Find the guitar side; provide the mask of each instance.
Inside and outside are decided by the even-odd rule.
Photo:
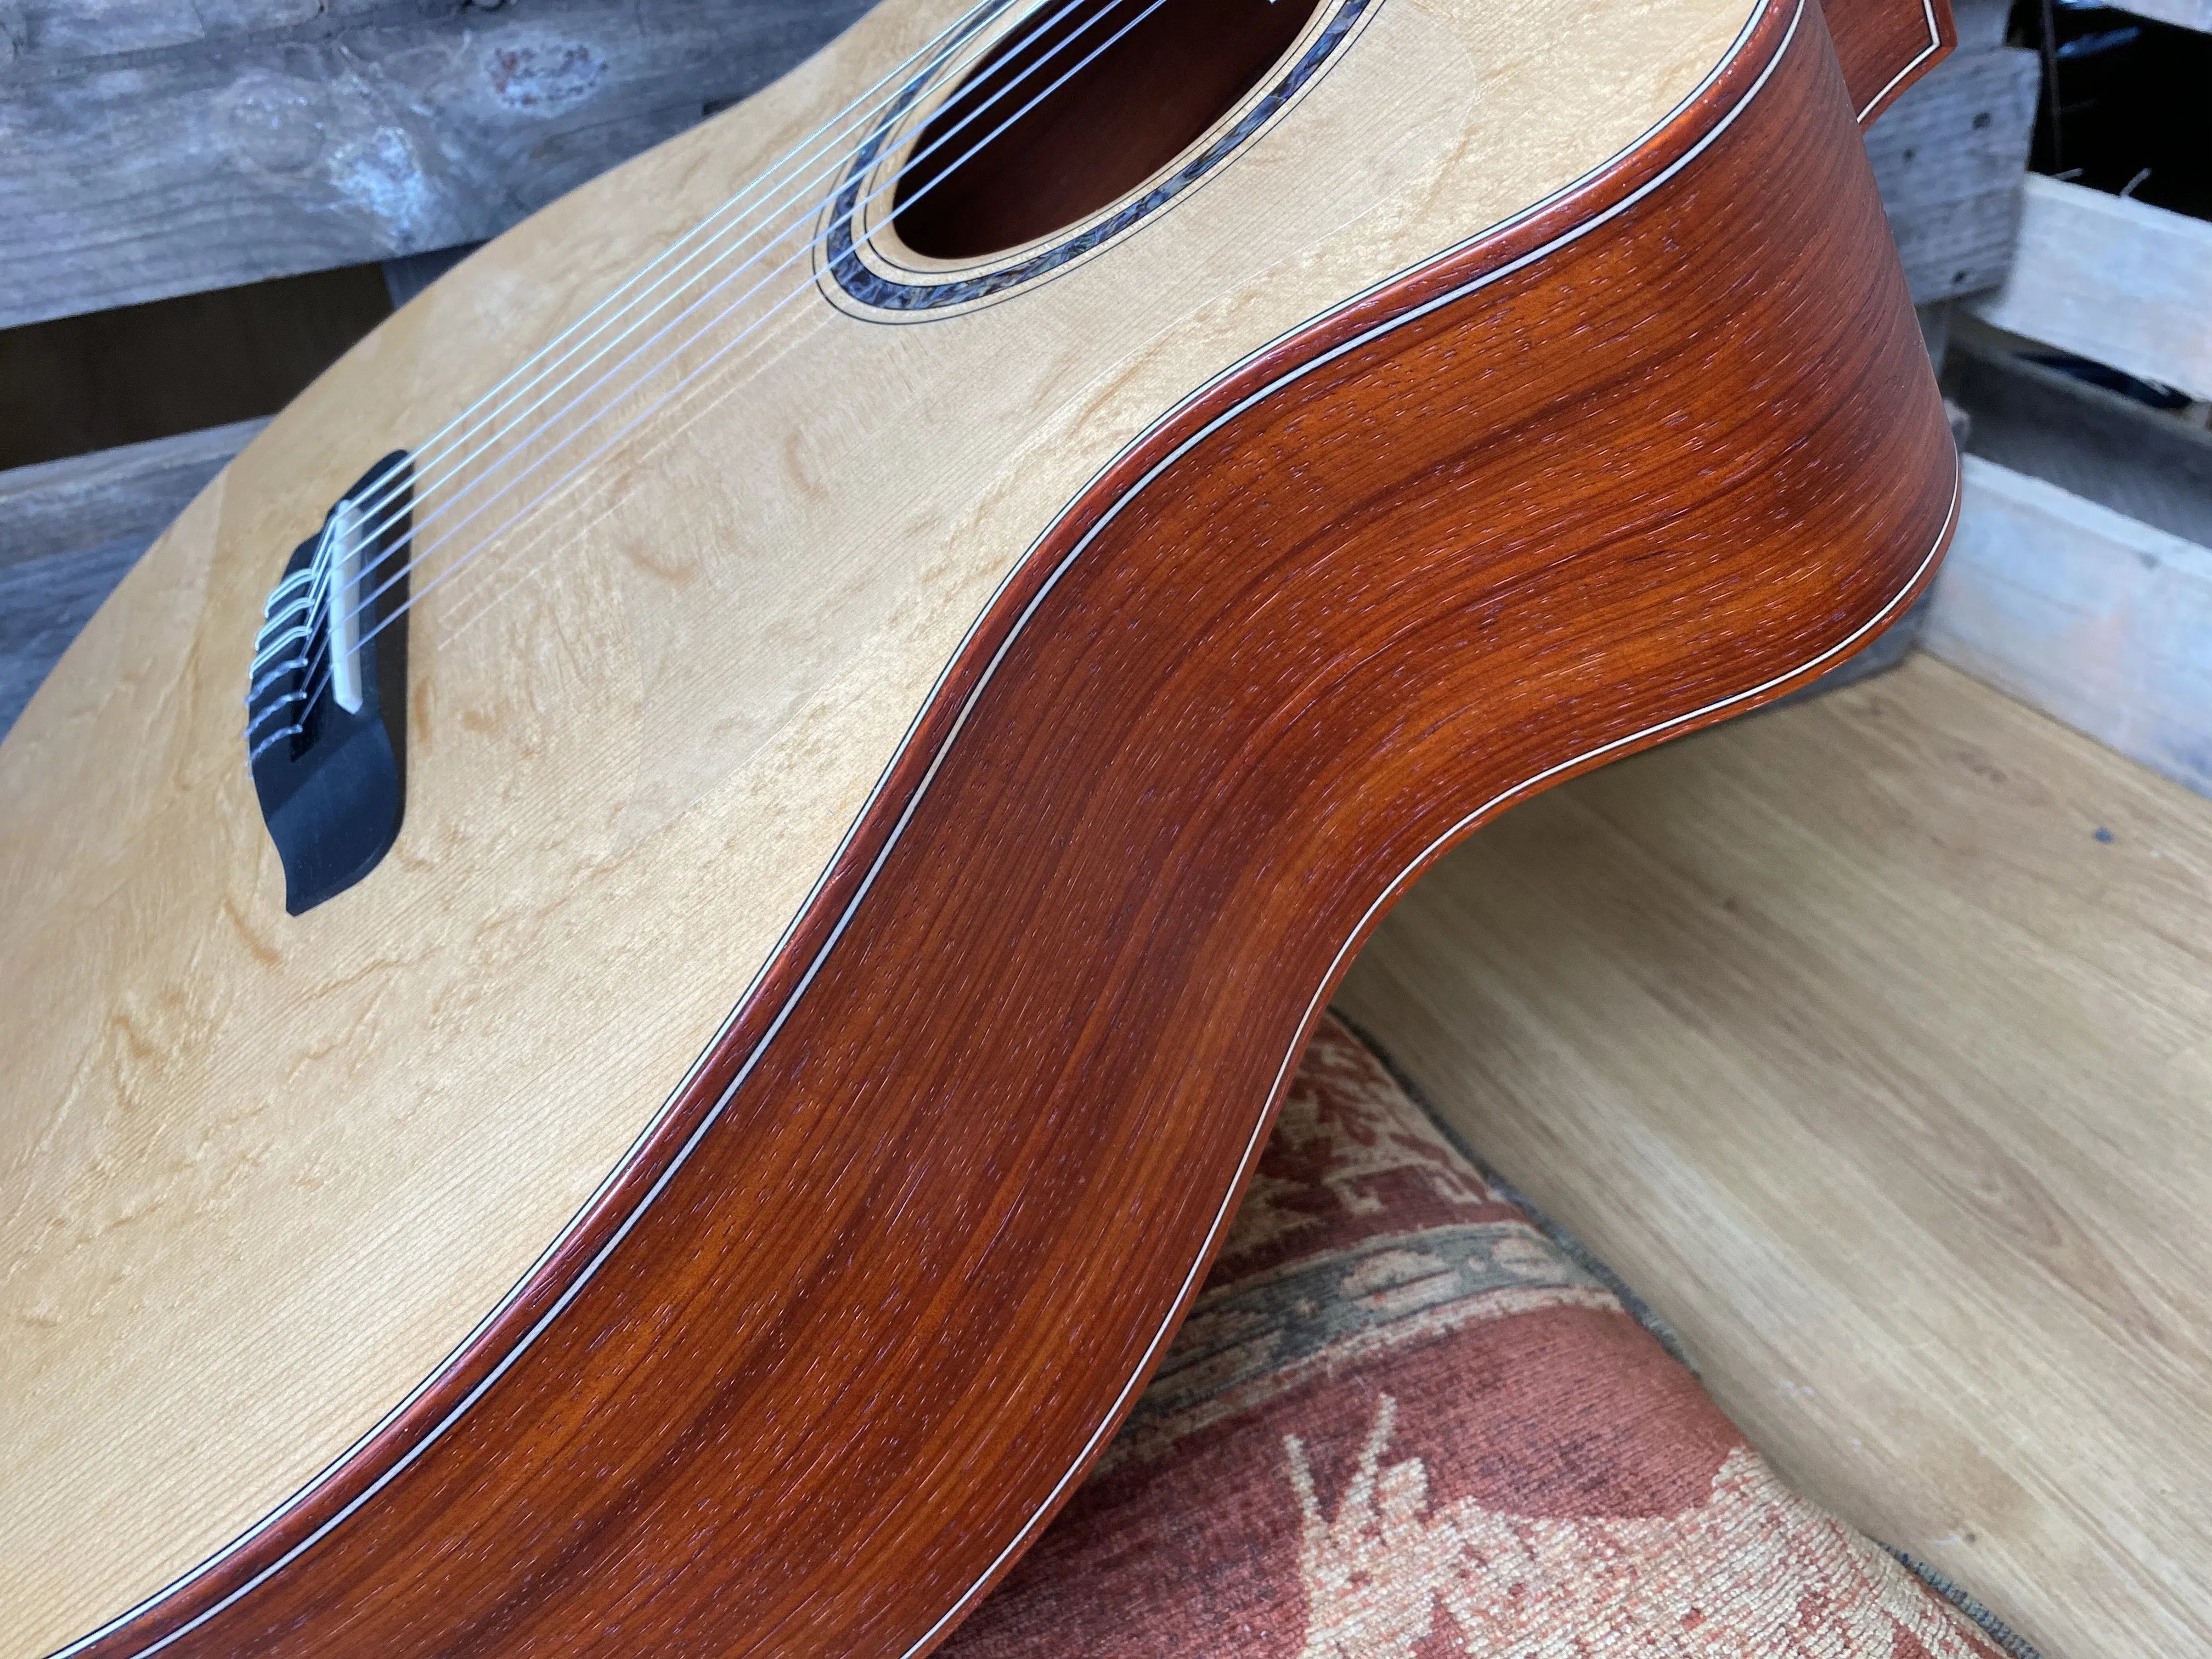
[[[1834,52],[1816,3],[1762,11],[1724,66],[1661,131],[1594,180],[1279,337],[1142,433],[1051,522],[968,635],[753,993],[574,1230],[428,1386],[270,1525],[78,1650],[100,1655],[576,1651],[911,1654],[942,1638],[1063,1500],[1144,1383],[1211,1257],[1306,1033],[1360,939],[1420,869],[1486,818],[1565,776],[1777,697],[1870,641],[1930,579],[1956,511],[1956,461],[1856,129],[1894,86],[1899,46]]]

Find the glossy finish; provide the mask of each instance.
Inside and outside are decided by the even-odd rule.
[[[1590,186],[1330,314],[1214,385],[1115,463],[1048,533],[957,660],[831,876],[680,1103],[575,1234],[455,1367],[302,1506],[96,1648],[120,1656],[181,1630],[168,1654],[908,1654],[939,1638],[1051,1513],[1133,1396],[1208,1257],[1314,1014],[1382,907],[1441,848],[1529,790],[1785,690],[1869,638],[1932,574],[1955,503],[1954,457],[1824,24],[1811,5],[1772,10],[1693,106]]]
[[[1908,86],[1956,45],[1956,30],[1946,0],[1833,0],[1824,8],[1851,103],[1863,125],[1872,121]]]
[[[1051,242],[1052,269],[1024,276],[1036,248],[935,274],[995,297],[920,313],[853,307],[841,285],[794,259],[872,121],[866,88],[972,9],[969,0],[895,0],[786,80],[546,208],[405,306],[264,428],[137,563],[0,744],[0,1655],[30,1659],[116,1620],[220,1557],[251,1545],[468,1358],[629,1164],[806,909],[970,635],[1069,502],[1193,392],[1342,303],[1601,173],[1693,97],[1742,38],[1751,0],[1333,0],[1269,76],[1171,172],[1211,159],[1197,189],[1161,179]],[[240,763],[239,677],[279,562],[378,453],[416,456],[406,816],[391,854],[357,886],[296,917]],[[662,343],[456,454],[436,430],[728,198],[732,183],[768,175],[805,207],[750,216],[661,291]],[[941,63],[906,114],[924,122],[968,64],[1049,1],[1023,0]],[[795,266],[732,305],[732,271],[761,256]],[[912,269],[894,236],[863,252],[872,268]]]

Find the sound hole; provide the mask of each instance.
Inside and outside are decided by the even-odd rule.
[[[1048,236],[1113,202],[1165,167],[1209,129],[1283,58],[1319,4],[1312,0],[1046,0],[981,63],[926,125],[893,199],[897,231],[908,246],[926,256],[955,261],[984,257]]]

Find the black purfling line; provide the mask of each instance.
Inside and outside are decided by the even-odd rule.
[[[1380,0],[1346,0],[1304,55],[1246,116],[1178,173],[1091,228],[1019,264],[983,276],[937,284],[904,283],[882,276],[860,259],[851,228],[867,178],[896,125],[934,81],[944,64],[975,32],[964,33],[903,89],[876,132],[864,143],[835,204],[828,237],[828,268],[847,295],[862,304],[883,310],[916,312],[959,306],[1005,292],[1078,259],[1168,204],[1234,154],[1317,75],[1355,25]],[[978,29],[1005,9],[1001,4],[977,20]]]

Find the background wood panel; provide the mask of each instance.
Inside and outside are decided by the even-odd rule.
[[[4,735],[52,665],[107,594],[161,532],[266,422],[257,420],[0,473],[0,735]]]
[[[180,46],[217,42],[252,33],[283,34],[299,39],[325,38],[344,27],[377,21],[392,23],[458,15],[471,9],[469,0],[194,0],[185,5],[173,0],[9,0],[0,7],[0,61],[18,72]],[[488,13],[499,8],[500,0],[474,8]]]
[[[1867,146],[1916,305],[1990,289],[2003,281],[2011,263],[2021,213],[2021,192],[2035,114],[2040,64],[2034,52],[1998,46],[1978,52],[1960,52],[1905,90],[1867,132]]]
[[[2212,795],[2212,550],[2040,480],[1971,455],[1966,461],[1966,506],[1930,610],[1924,644],[1935,655],[2201,793]]]
[[[1484,1156],[1578,1234],[1680,1330],[1718,1401],[1802,1489],[1970,1587],[2054,1659],[2160,1659],[2212,1650],[2212,807],[1924,656],[1891,675],[1605,769],[1516,810],[1445,862],[1391,915],[1354,969],[1339,1005],[1379,1037]]]
[[[0,473],[0,568],[125,539],[135,539],[142,550],[267,422],[256,419]]]
[[[51,667],[145,550],[145,540],[129,538],[104,543],[74,553],[0,565],[0,735],[4,733],[32,698]]]
[[[1969,304],[1975,315],[1995,327],[2053,345],[2202,398],[2212,398],[2212,223],[2040,175],[2027,178],[2016,260],[2002,289]]]
[[[2202,31],[2212,32],[2212,0],[2129,0],[2129,3],[2120,9],[2138,15]]]
[[[489,237],[567,190],[767,82],[837,33],[866,9],[861,0],[520,0],[493,11],[459,6],[202,5],[20,0],[0,21],[13,52],[0,75],[0,326],[432,249]]]

